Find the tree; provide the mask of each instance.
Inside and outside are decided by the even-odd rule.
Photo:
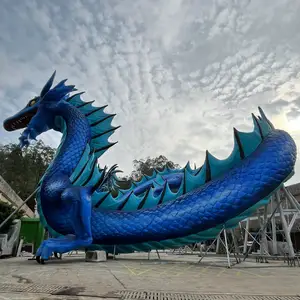
[[[11,204],[4,202],[0,202],[0,225],[14,210],[14,209]],[[9,228],[12,224],[15,219],[19,219],[24,215],[24,211],[20,210],[20,211],[13,215],[5,225],[1,228],[0,229],[0,234],[3,233],[7,233]]]
[[[128,189],[131,185],[131,181],[139,181],[144,174],[149,176],[153,174],[154,169],[161,171],[166,167],[173,169],[181,169],[180,165],[168,160],[165,156],[161,155],[159,157],[153,158],[148,157],[145,159],[134,160],[133,163],[134,169],[129,176],[123,176],[118,177],[117,184],[120,189]],[[108,190],[112,191],[113,196],[118,195],[111,182],[108,186]]]
[[[153,158],[147,157],[146,159],[134,160],[133,163],[134,167],[134,171],[132,172],[130,177],[135,180],[140,180],[143,174],[144,175],[148,175],[148,176],[152,175],[154,169],[156,169],[160,171],[167,167],[171,169],[179,169],[180,165],[176,164],[173,162],[169,160],[165,157],[165,156],[161,155],[159,157]]]
[[[47,146],[40,140],[35,144],[30,146],[26,149],[21,150],[17,144],[0,145],[0,157],[1,175],[20,197],[21,199],[25,200],[35,189],[40,179],[46,170],[53,158],[55,153],[55,149]],[[28,206],[33,210],[35,205],[34,198],[28,201]]]

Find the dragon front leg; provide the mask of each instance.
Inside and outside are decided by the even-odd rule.
[[[68,215],[74,231],[75,235],[68,235],[57,238],[51,238],[43,242],[37,251],[36,256],[37,262],[42,263],[50,258],[54,252],[54,254],[59,253],[61,254],[86,247],[92,244],[91,215],[92,208],[89,188],[81,187],[71,187],[64,190],[61,196],[63,202],[69,211]]]

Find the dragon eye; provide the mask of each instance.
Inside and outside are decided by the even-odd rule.
[[[38,99],[34,98],[33,99],[29,101],[28,105],[29,107],[34,105],[35,103],[36,105],[37,100]]]

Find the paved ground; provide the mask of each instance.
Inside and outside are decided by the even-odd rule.
[[[66,256],[61,260],[53,260],[44,265],[39,265],[34,261],[28,261],[28,258],[13,258],[0,260],[0,299],[89,299],[89,297],[118,298],[125,295],[123,291],[150,291],[154,292],[163,291],[167,293],[221,294],[224,299],[233,299],[232,297],[226,298],[226,293],[249,295],[300,295],[299,275],[300,267],[289,267],[281,262],[275,261],[265,264],[256,263],[250,260],[235,266],[231,269],[226,269],[226,258],[205,258],[200,264],[196,264],[198,257],[194,256],[173,255],[161,254],[161,260],[157,260],[156,254],[152,253],[149,261],[146,254],[137,254],[117,257],[117,260],[109,260],[104,263],[85,263],[83,255]],[[133,295],[128,294],[125,298],[136,297],[136,299],[145,298],[141,293]],[[168,295],[160,298],[169,298],[183,299],[181,295],[175,297]],[[159,294],[151,295],[147,298],[160,299]],[[220,296],[211,296],[211,299],[221,299]],[[263,299],[261,298],[244,298],[233,298],[235,299]],[[205,299],[198,296],[194,296],[194,299]],[[294,297],[281,298],[284,299],[294,299]]]

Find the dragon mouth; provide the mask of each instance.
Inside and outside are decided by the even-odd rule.
[[[22,115],[18,114],[18,116],[14,116],[5,120],[3,124],[5,130],[8,131],[12,131],[24,128],[28,125],[34,115],[36,114],[37,110],[38,109],[35,109]]]

